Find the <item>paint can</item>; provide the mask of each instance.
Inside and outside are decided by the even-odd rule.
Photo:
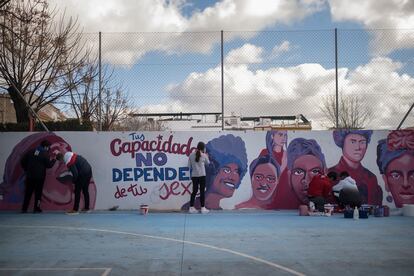
[[[408,216],[413,217],[414,215],[414,204],[404,204],[402,209],[403,216]]]
[[[384,210],[383,206],[376,206],[374,210],[374,216],[377,217],[383,217],[384,215]]]
[[[367,212],[368,215],[373,215],[373,206],[371,205],[366,204],[362,204],[360,209]]]
[[[331,216],[334,210],[334,206],[331,204],[325,204],[324,207],[324,212],[326,216]]]
[[[387,206],[383,206],[384,210],[384,217],[389,217],[390,215],[390,208]]]
[[[300,205],[299,208],[299,216],[309,216],[309,212],[308,207],[307,205]]]
[[[148,205],[144,204],[142,204],[141,206],[140,204],[140,209],[141,215],[147,215],[149,210],[149,209]]]

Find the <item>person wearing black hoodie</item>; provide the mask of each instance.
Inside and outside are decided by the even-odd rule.
[[[53,167],[55,163],[55,159],[50,160],[49,154],[50,142],[46,140],[43,140],[40,145],[36,148],[29,151],[25,153],[20,163],[25,172],[25,192],[24,199],[22,207],[22,213],[26,213],[28,208],[29,203],[33,193],[35,191],[34,211],[32,212],[37,213],[43,212],[40,207],[44,183],[46,175],[46,169]]]
[[[63,157],[63,160],[69,170],[72,174],[72,181],[75,185],[75,198],[73,210],[67,212],[68,215],[78,214],[80,199],[81,190],[82,191],[84,198],[85,205],[81,212],[89,212],[89,205],[90,201],[89,194],[89,184],[92,177],[92,169],[90,165],[86,159],[80,155],[72,152],[66,152]]]

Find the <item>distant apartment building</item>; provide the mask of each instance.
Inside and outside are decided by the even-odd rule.
[[[0,94],[0,121],[2,124],[7,123],[17,123],[16,116],[14,107],[13,102],[8,94]],[[45,122],[50,121],[59,121],[66,120],[67,117],[56,107],[51,104],[49,104],[44,107],[37,113],[40,119]]]

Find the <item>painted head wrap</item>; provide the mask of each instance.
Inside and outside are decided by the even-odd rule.
[[[304,155],[313,155],[318,158],[321,162],[323,166],[323,168],[326,168],[326,164],[324,155],[322,152],[321,148],[317,142],[313,139],[295,138],[295,139],[291,141],[287,149],[288,159],[287,157],[288,167],[291,170],[296,159]]]
[[[401,156],[406,153],[414,154],[414,130],[399,130],[397,131],[393,131],[388,135],[387,139],[383,139],[378,142],[377,149],[377,164],[381,174],[384,174],[389,163],[393,160]]]
[[[373,132],[372,130],[334,130],[333,133],[333,138],[335,142],[335,143],[338,147],[343,148],[344,142],[347,135],[352,134],[357,134],[365,137],[367,141],[367,144],[370,143],[371,136]]]

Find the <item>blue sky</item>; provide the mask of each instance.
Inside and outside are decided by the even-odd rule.
[[[360,95],[378,114],[371,123],[371,128],[393,128],[400,121],[414,97],[414,5],[407,0],[300,0],[223,0],[219,1],[105,0],[53,0],[59,11],[65,10],[68,15],[77,16],[79,23],[85,32],[103,32],[103,55],[105,63],[114,68],[117,77],[131,96],[138,111],[159,112],[192,112],[196,111],[217,112],[221,110],[220,89],[220,30],[224,30],[225,82],[225,113],[235,112],[243,116],[278,115],[293,115],[301,113],[313,121],[316,128],[323,128],[324,119],[316,105],[320,105],[323,98],[335,92],[334,28],[338,28],[339,76],[340,91],[345,95]],[[414,124],[413,116],[408,119]]]

